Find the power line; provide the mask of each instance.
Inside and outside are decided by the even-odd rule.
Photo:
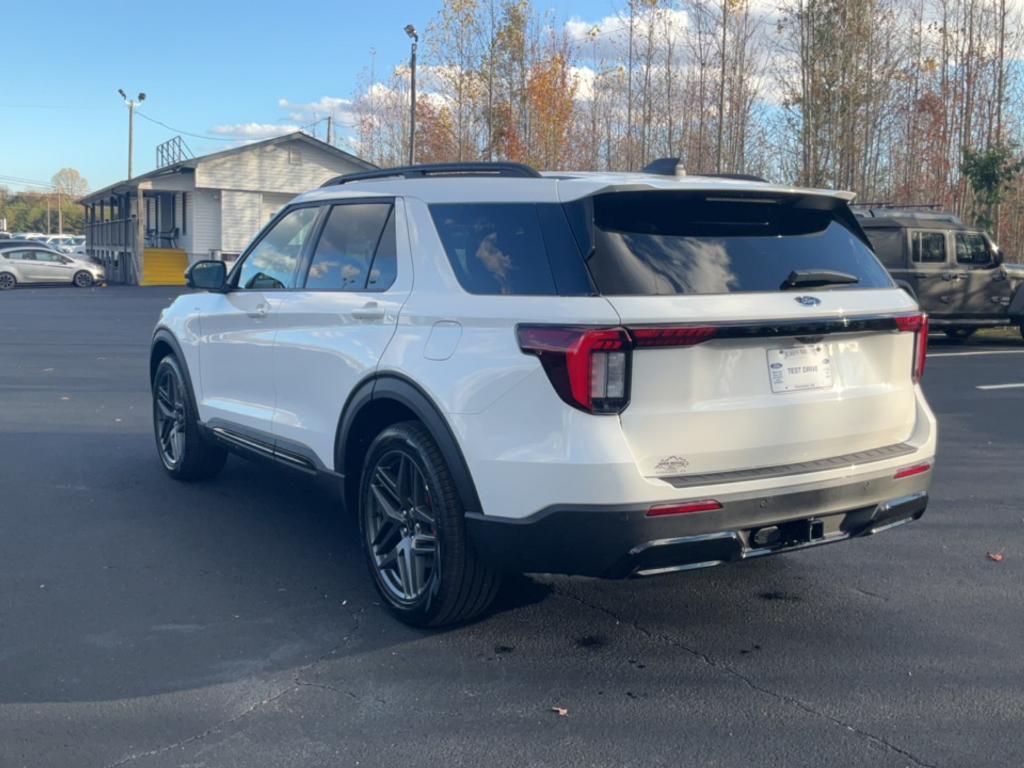
[[[238,137],[216,136],[191,132],[174,127],[147,115],[136,109],[136,115],[150,122],[182,135],[200,139],[217,141],[234,142],[242,140],[247,140],[246,137]],[[326,116],[317,119],[307,124],[298,126],[298,130],[302,131],[326,121]]]
[[[191,132],[176,128],[136,110],[136,114],[146,120],[179,134],[206,140],[223,141],[232,142],[238,139],[230,137],[205,135]]]
[[[5,175],[0,175],[0,181],[19,185],[41,187],[48,189],[55,189],[54,185],[48,182],[44,182],[37,180]]]

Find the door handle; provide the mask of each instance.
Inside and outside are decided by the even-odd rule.
[[[369,301],[361,307],[352,310],[351,314],[354,319],[361,320],[379,320],[384,318],[386,312],[374,301]]]
[[[267,316],[269,309],[269,305],[266,303],[260,303],[253,310],[247,313],[249,317],[256,319],[263,318]]]

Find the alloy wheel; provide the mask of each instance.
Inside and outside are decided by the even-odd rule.
[[[80,272],[75,275],[74,282],[76,286],[82,288],[91,286],[93,281],[90,275],[86,272]]]
[[[439,582],[438,537],[429,484],[413,456],[404,450],[396,449],[383,454],[374,466],[367,492],[364,529],[371,558],[381,583],[395,602],[404,605],[415,603]]]
[[[185,409],[183,388],[172,370],[164,370],[158,378],[155,391],[156,423],[158,441],[161,457],[168,469],[177,466],[183,458],[185,446]]]
[[[8,273],[2,273],[0,276],[0,290],[9,290],[15,287],[16,282],[14,276]]]

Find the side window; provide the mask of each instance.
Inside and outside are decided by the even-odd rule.
[[[944,232],[914,231],[912,235],[912,260],[916,263],[946,263],[946,236]]]
[[[888,268],[893,269],[906,268],[904,247],[905,243],[905,230],[899,229],[865,228],[866,233],[879,260]]]
[[[992,262],[992,256],[986,239],[983,234],[976,232],[956,232],[955,239],[956,259],[959,264],[982,266],[989,266]]]
[[[352,203],[332,206],[315,249],[305,284],[306,290],[361,291],[384,291],[394,282],[396,254],[393,206],[389,203]]]
[[[238,288],[248,290],[277,290],[295,287],[295,275],[303,247],[310,235],[320,209],[314,206],[295,209],[285,215],[253,248],[243,262],[238,280]]]
[[[430,209],[439,236],[460,284],[468,293],[488,295],[555,295],[556,288],[543,237],[536,204],[479,204],[434,204]]]
[[[61,263],[62,259],[55,253],[52,253],[39,251],[35,253],[36,261],[51,263]]]

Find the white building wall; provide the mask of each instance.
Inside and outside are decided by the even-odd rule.
[[[262,226],[262,193],[230,190],[222,190],[220,197],[221,227],[221,248],[226,253],[240,254]]]
[[[190,251],[190,260],[194,261],[200,259],[210,258],[212,250],[222,250],[221,239],[221,225],[220,192],[216,190],[204,189],[197,189],[194,194],[189,195],[191,200],[190,221],[189,226],[192,232],[192,245]]]
[[[293,141],[251,148],[252,150],[200,162],[195,171],[196,187],[258,191],[273,191],[274,193],[296,195],[319,186],[334,175],[363,169],[342,157],[307,143],[300,138]]]

